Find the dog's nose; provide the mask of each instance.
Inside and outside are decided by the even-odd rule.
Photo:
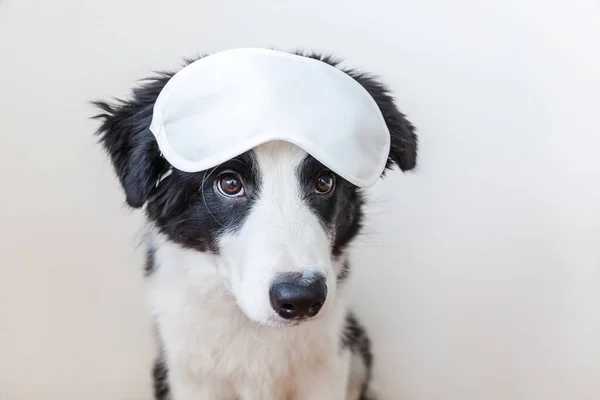
[[[327,286],[324,277],[318,275],[304,276],[298,273],[287,273],[279,276],[271,286],[270,291],[270,301],[273,308],[282,318],[289,319],[295,319],[315,317],[321,309],[326,299],[327,293]]]

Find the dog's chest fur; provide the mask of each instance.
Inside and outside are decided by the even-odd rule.
[[[168,365],[172,390],[178,400],[188,400],[185,393],[179,395],[178,390],[197,392],[210,386],[217,396],[224,399],[249,399],[263,400],[302,399],[298,393],[315,384],[315,375],[340,376],[340,382],[347,382],[350,352],[342,348],[342,337],[345,315],[344,289],[339,290],[328,305],[327,318],[320,318],[294,327],[278,328],[260,325],[250,320],[243,314],[218,271],[218,267],[211,256],[182,248],[154,234],[151,246],[155,270],[148,278],[148,295],[162,348],[161,358]],[[203,282],[195,286],[190,282]]]

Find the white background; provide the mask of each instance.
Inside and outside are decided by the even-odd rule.
[[[422,0],[314,1],[55,0],[0,0],[0,280],[0,400],[149,400],[149,366],[153,351],[140,271],[143,252],[138,246],[140,214],[128,210],[107,159],[95,142],[90,100],[125,95],[133,83],[153,70],[177,67],[183,57],[244,45],[326,50],[350,60],[353,65],[382,75],[397,95],[398,104],[420,130],[420,169],[410,174],[393,173],[375,188],[368,226],[356,252],[354,300],[375,341],[377,380],[389,400],[596,400],[600,398],[600,21],[597,1]]]

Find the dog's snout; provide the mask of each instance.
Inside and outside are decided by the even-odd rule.
[[[273,308],[282,318],[289,319],[297,319],[314,317],[319,313],[326,299],[327,293],[327,287],[325,278],[320,275],[303,276],[302,274],[294,273],[289,273],[279,276],[271,286],[270,291],[270,301]]]

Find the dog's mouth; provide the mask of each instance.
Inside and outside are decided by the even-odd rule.
[[[276,328],[290,328],[299,326],[311,322],[316,318],[308,318],[289,320],[277,317],[271,317],[266,324],[267,325]]]
[[[320,312],[319,314],[311,317],[306,317],[294,318],[290,319],[279,317],[281,316],[275,315],[269,317],[265,325],[271,326],[277,328],[288,328],[306,325],[317,321],[321,319],[324,315]]]
[[[278,319],[272,318],[274,319],[269,320],[269,325],[276,328],[286,328],[298,326],[302,324],[307,321],[303,321],[297,320],[293,321]]]

